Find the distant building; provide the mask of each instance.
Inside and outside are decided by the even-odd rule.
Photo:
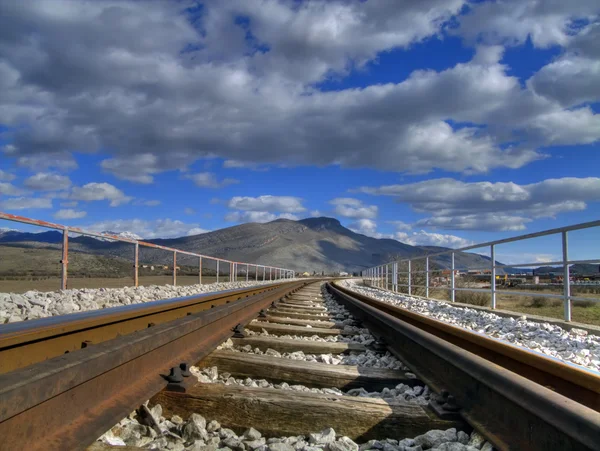
[[[348,273],[346,272],[340,272],[339,275],[340,277],[344,277],[348,276]]]

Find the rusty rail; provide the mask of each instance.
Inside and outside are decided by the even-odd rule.
[[[383,338],[388,347],[411,368],[414,373],[436,391],[448,390],[456,400],[462,417],[491,440],[499,450],[513,449],[544,450],[551,449],[572,450],[597,449],[600,426],[599,404],[600,378],[589,372],[581,371],[564,364],[559,372],[554,364],[530,353],[520,354],[510,347],[501,350],[497,343],[493,343],[476,334],[469,338],[467,330],[455,335],[451,329],[460,329],[358,294],[334,284],[327,284],[328,291],[378,336]],[[556,392],[533,380],[555,384],[565,395]],[[570,394],[583,404],[571,399]],[[586,393],[590,398],[584,399]]]
[[[0,375],[0,450],[27,449],[83,449],[136,407],[167,386],[166,376],[183,362],[195,364],[231,335],[233,327],[251,321],[260,311],[289,293],[300,289],[307,282],[287,282],[272,284],[251,290],[233,290],[207,295],[146,304],[130,309],[120,307],[104,311],[56,317],[54,323],[35,320],[23,323],[22,328],[1,333],[5,328],[0,326],[0,341],[3,352],[15,349],[24,354],[41,343],[35,353],[37,362],[24,367],[19,362],[15,365],[18,369]],[[60,340],[65,336],[80,347],[76,351],[55,355],[65,344]],[[90,337],[103,331],[107,341],[85,340],[86,346],[81,346],[84,336]],[[47,342],[51,350],[47,360],[39,352]]]
[[[237,281],[237,268],[238,264],[246,265],[246,270],[254,266],[257,281],[259,268],[263,268],[263,281],[265,280],[266,268],[269,268],[269,280],[277,280],[293,278],[295,274],[295,270],[271,266],[233,261],[164,246],[145,241],[126,238],[120,236],[84,230],[77,227],[71,227],[36,219],[0,212],[0,219],[9,221],[63,231],[61,266],[61,289],[67,289],[68,283],[68,277],[69,233],[71,233],[133,244],[134,245],[133,284],[137,287],[139,283],[139,247],[142,246],[167,251],[173,253],[173,264],[172,283],[176,286],[177,276],[177,253],[199,258],[199,283],[201,283],[202,259],[216,261],[216,271],[217,283],[219,280],[219,262],[230,264],[229,281]],[[270,277],[275,268],[275,278]]]

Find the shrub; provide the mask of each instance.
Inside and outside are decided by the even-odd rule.
[[[490,306],[491,302],[491,298],[489,294],[480,292],[456,291],[455,296],[455,301],[461,303],[479,306]]]
[[[578,307],[587,308],[592,307],[599,303],[589,300],[591,301],[573,301],[573,306]]]

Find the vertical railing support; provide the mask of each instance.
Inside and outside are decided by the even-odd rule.
[[[408,260],[408,295],[411,295],[412,293],[412,275],[411,264],[411,260]]]
[[[199,257],[199,268],[198,283],[201,284],[202,284],[202,257]]]
[[[270,267],[269,270],[269,280],[272,281],[272,267]]]
[[[266,279],[266,268],[267,267],[263,266],[263,281],[267,280]]]
[[[134,246],[134,266],[133,264],[134,270],[134,286],[137,287],[139,286],[139,243],[136,242]]]
[[[490,245],[491,267],[491,308],[496,310],[496,277],[495,254],[495,244]]]
[[[173,253],[173,269],[172,282],[173,286],[176,286],[177,280],[177,253],[175,250]]]
[[[562,244],[563,266],[563,286],[564,308],[564,317],[565,321],[571,321],[571,310],[570,276],[570,270],[568,262],[568,238],[567,231],[562,231]]]
[[[61,277],[61,290],[67,290],[68,270],[68,228],[64,228],[63,231],[62,254],[62,258],[60,262],[62,266]]]
[[[249,280],[249,264],[246,264],[246,282],[250,281]]]
[[[258,278],[258,265],[255,265],[255,281],[256,281],[260,280]]]
[[[217,260],[216,261],[216,283],[219,283],[219,262],[221,261]]]
[[[426,257],[426,264],[425,273],[426,277],[425,282],[426,282],[425,287],[425,297],[429,298],[429,257]]]
[[[453,251],[451,254],[451,294],[450,299],[451,297],[451,302],[455,302],[455,254]]]

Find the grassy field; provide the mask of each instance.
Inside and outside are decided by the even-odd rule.
[[[497,291],[497,308],[529,315],[534,315],[560,319],[565,319],[562,299],[543,298],[540,294],[561,294],[562,287],[546,287],[541,285],[539,289],[527,290],[517,288],[513,289],[532,294],[527,296],[523,295],[511,294],[509,290]],[[600,302],[573,301],[572,310],[572,320],[587,324],[600,325]],[[456,293],[456,301],[481,306],[490,306],[490,294],[461,291]],[[572,295],[579,297],[594,299],[600,299],[600,287],[582,287],[572,286]],[[446,301],[450,300],[449,290],[438,288],[430,288],[430,298]]]

